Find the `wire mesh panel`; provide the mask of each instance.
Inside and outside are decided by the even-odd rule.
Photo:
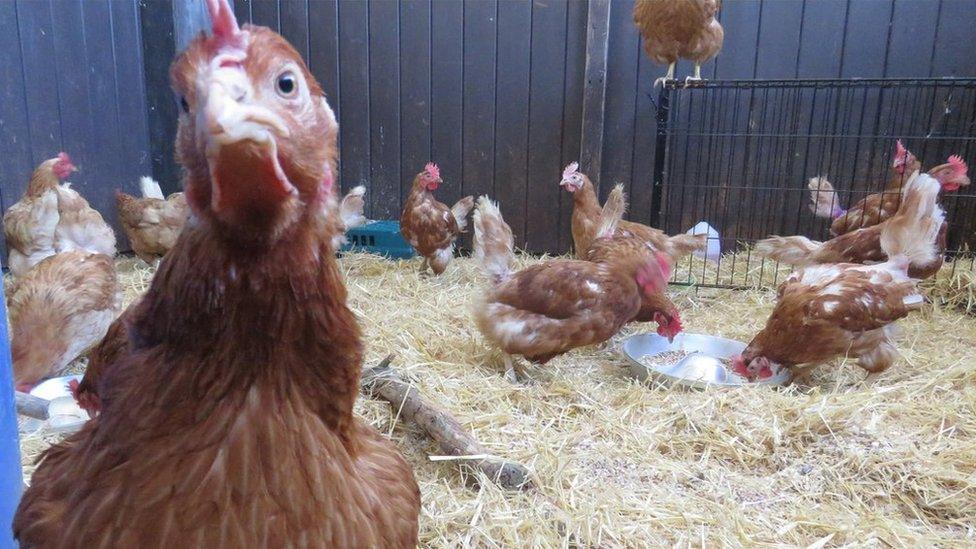
[[[668,82],[658,96],[658,152],[654,178],[654,224],[672,234],[684,232],[703,219],[718,230],[723,256],[718,265],[693,258],[676,267],[675,281],[707,286],[748,287],[777,284],[790,269],[753,254],[752,243],[769,235],[803,235],[819,241],[829,238],[830,220],[813,215],[808,181],[815,176],[826,177],[837,191],[831,198],[839,208],[847,208],[871,193],[882,192],[893,175],[891,167],[897,139],[922,162],[923,171],[944,163],[955,153],[972,163],[976,148],[976,79],[712,81],[686,88],[681,81]],[[949,219],[948,254],[958,256],[976,245],[976,194],[971,186],[957,192],[944,194],[941,200]],[[972,260],[954,262],[953,268],[973,268]]]

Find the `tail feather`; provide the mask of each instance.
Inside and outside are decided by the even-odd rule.
[[[810,206],[811,211],[818,217],[829,219],[834,219],[845,213],[839,202],[839,196],[825,176],[820,176],[809,179],[808,186],[812,203]]]
[[[708,245],[709,236],[706,234],[698,234],[694,235],[684,234],[668,237],[668,254],[676,261],[696,251],[704,250]]]
[[[757,242],[756,251],[761,255],[786,264],[795,265],[808,265],[812,260],[811,256],[824,245],[820,242],[814,241],[802,236],[791,236],[787,237],[774,236]]]
[[[486,196],[480,196],[473,217],[474,228],[473,253],[476,260],[493,283],[497,283],[509,277],[513,271],[514,255],[514,241],[511,229],[504,220],[496,204]]]
[[[456,221],[460,231],[464,231],[467,226],[467,217],[469,213],[474,205],[474,200],[473,196],[466,196],[460,200],[451,207],[451,211]]]
[[[141,193],[144,198],[152,198],[165,199],[160,186],[158,182],[149,176],[142,176],[139,181]]]
[[[721,238],[719,232],[706,221],[701,221],[685,233],[688,235],[702,235],[706,238],[704,247],[698,250],[693,250],[694,255],[717,263],[721,257]]]
[[[366,223],[366,219],[363,213],[365,204],[364,197],[366,190],[364,186],[361,185],[354,188],[342,198],[339,208],[339,213],[346,231],[350,229],[364,225]]]
[[[938,241],[939,232],[945,220],[945,212],[938,203],[938,197],[941,186],[937,180],[927,174],[919,174],[912,177],[906,185],[903,199],[896,214],[884,224],[880,239],[881,248],[892,262],[900,259],[899,263],[926,264],[934,260],[940,253]]]
[[[625,211],[627,206],[626,198],[622,184],[617,184],[609,195],[601,210],[597,232],[595,238],[604,238],[612,236],[615,233]]]

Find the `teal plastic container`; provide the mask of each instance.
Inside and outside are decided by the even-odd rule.
[[[339,250],[343,252],[353,251],[373,253],[396,259],[412,258],[416,255],[413,249],[403,238],[400,232],[399,222],[391,220],[369,221],[365,226],[352,229],[347,232],[347,243]]]

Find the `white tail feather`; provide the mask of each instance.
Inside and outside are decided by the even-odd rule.
[[[486,196],[481,196],[478,200],[476,209],[473,215],[474,231],[473,246],[473,256],[493,283],[497,283],[507,278],[511,275],[513,269],[514,255],[514,241],[510,227],[505,222],[496,204]]]
[[[892,262],[916,264],[926,264],[934,260],[939,253],[937,242],[939,230],[945,221],[945,212],[938,203],[938,197],[941,186],[938,181],[927,174],[914,175],[906,184],[903,199],[896,214],[883,225],[880,241],[882,249]]]
[[[707,237],[707,242],[704,250],[695,250],[692,255],[714,262],[719,262],[721,255],[721,246],[720,235],[718,231],[705,221],[701,221],[685,233],[688,235],[696,235],[705,234]]]
[[[165,199],[160,186],[158,182],[149,176],[142,176],[139,181],[141,194],[145,198],[152,198]]]
[[[808,185],[811,201],[810,210],[818,217],[828,219],[832,219],[838,216],[842,211],[839,202],[839,197],[832,185],[825,176],[818,176],[810,179]]]
[[[627,206],[626,198],[622,184],[618,184],[613,188],[601,210],[596,238],[605,238],[610,237],[615,233],[625,211]]]
[[[342,198],[339,208],[339,213],[346,231],[350,229],[364,225],[366,223],[366,219],[363,213],[364,209],[364,197],[366,190],[364,186],[361,185],[354,188]]]
[[[824,245],[820,242],[811,240],[803,236],[793,236],[787,237],[773,236],[757,242],[755,249],[757,253],[765,257],[791,265],[805,265],[811,262],[810,256],[820,249]]]
[[[464,231],[467,226],[467,218],[469,213],[474,205],[474,200],[472,196],[468,196],[461,199],[451,207],[452,214],[455,218],[457,224],[460,231]]]

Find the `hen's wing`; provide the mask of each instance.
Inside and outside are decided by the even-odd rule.
[[[3,221],[7,246],[10,250],[9,266],[14,276],[20,276],[41,260],[55,253],[54,245],[55,233],[59,219],[57,193],[53,190],[48,190],[36,198],[26,197],[12,206],[4,216]]]
[[[55,235],[55,246],[58,252],[73,250],[80,250],[114,256],[116,252],[116,241],[114,233],[111,228],[97,211],[90,207],[87,201],[78,193],[65,184],[58,187],[58,207],[60,215],[60,220]]]
[[[907,315],[924,304],[924,299],[917,289],[914,281],[887,263],[873,266],[831,265],[819,267],[825,272],[835,268],[837,275],[808,282],[805,288],[801,286],[804,274],[800,272],[800,281],[795,289],[804,291],[784,291],[781,301],[802,300],[806,321],[810,323],[824,321],[834,324],[850,332],[862,332],[881,328]]]
[[[422,255],[426,257],[434,254],[451,246],[460,232],[457,222],[450,208],[434,199],[421,199],[408,202],[401,219],[401,229],[406,240]]]

